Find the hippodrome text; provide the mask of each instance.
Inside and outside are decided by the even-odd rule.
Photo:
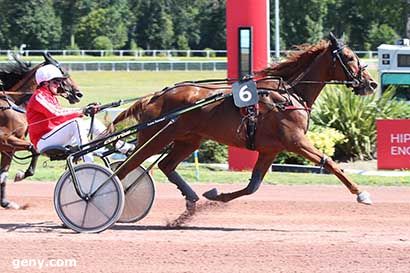
[[[396,134],[390,134],[390,140],[391,144],[397,144],[410,143],[410,133],[398,133]],[[394,146],[392,145],[390,149],[390,154],[393,155],[399,156],[404,155],[410,155],[410,146]]]

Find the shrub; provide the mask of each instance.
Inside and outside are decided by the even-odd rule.
[[[210,48],[206,48],[203,50],[208,51],[209,51],[209,57],[214,58],[216,57],[216,54],[214,50]]]
[[[111,50],[113,49],[113,45],[110,39],[106,36],[99,36],[94,39],[93,40],[92,45],[94,49],[99,50]]]
[[[369,34],[367,45],[366,43],[365,46],[369,50],[377,50],[377,47],[381,44],[394,44],[396,40],[400,38],[400,36],[396,33],[394,29],[388,25],[384,24],[379,25],[377,24],[373,24],[370,29]]]
[[[347,141],[344,135],[336,130],[332,128],[327,128],[319,126],[312,126],[311,131],[307,132],[307,136],[316,148],[318,149],[328,156],[333,156],[335,151],[335,145]],[[289,152],[281,152],[275,160],[275,163],[286,164],[300,164],[307,165],[312,163],[303,157]]]
[[[214,141],[209,140],[204,142],[203,142],[198,150],[198,158],[200,163],[226,163],[228,160],[228,150],[227,145],[221,144],[218,143]],[[194,162],[193,155],[192,155],[186,160],[189,162]]]
[[[340,159],[370,159],[374,157],[376,138],[376,128],[375,123],[376,119],[407,118],[410,113],[409,105],[407,103],[393,99],[395,91],[394,88],[390,88],[379,98],[375,95],[362,97],[354,95],[350,90],[345,87],[329,87],[324,90],[318,100],[312,113],[312,121],[317,125],[334,128],[343,134],[347,139],[347,141],[336,145],[336,151],[335,156]]]

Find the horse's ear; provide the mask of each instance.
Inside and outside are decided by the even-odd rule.
[[[332,45],[336,46],[338,43],[337,39],[333,33],[331,31],[329,34],[329,40],[331,41]]]
[[[58,67],[59,67],[60,64],[56,60],[52,58],[49,52],[43,52],[43,56],[45,60],[46,64],[52,64]]]

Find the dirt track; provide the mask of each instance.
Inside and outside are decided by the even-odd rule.
[[[372,187],[367,189],[372,193],[375,205],[371,206],[359,205],[343,186],[264,186],[255,194],[224,205],[200,202],[200,211],[180,228],[172,229],[165,227],[172,222],[184,211],[184,201],[172,184],[157,184],[157,197],[153,208],[148,216],[139,223],[117,225],[101,234],[76,234],[62,227],[52,205],[53,183],[32,183],[9,184],[9,195],[13,200],[30,204],[29,208],[23,211],[12,211],[0,210],[0,272],[167,272],[219,272],[226,273],[249,272],[372,272],[410,272],[410,188],[400,187]],[[49,267],[40,269],[38,265],[22,266],[23,259],[38,259],[48,261],[52,259],[75,259],[76,266]],[[218,189],[225,192],[237,189],[243,185],[216,185]],[[193,185],[199,194],[215,185]]]

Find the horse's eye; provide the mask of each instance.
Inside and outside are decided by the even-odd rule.
[[[356,61],[355,60],[355,58],[353,57],[348,57],[347,60],[348,63]]]

